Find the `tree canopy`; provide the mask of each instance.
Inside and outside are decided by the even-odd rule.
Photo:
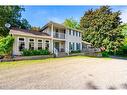
[[[78,22],[71,17],[72,18],[65,19],[64,24],[65,26],[76,29],[80,29],[80,26]]]
[[[108,50],[106,51],[115,52],[116,52],[121,45],[123,41],[124,36],[122,34],[122,28],[120,24],[122,23],[121,20],[120,16],[121,12],[120,11],[114,12],[112,10],[109,6],[103,6],[95,10],[92,9],[85,12],[83,16],[82,18],[81,16],[80,24],[81,28],[84,32],[83,33],[83,40],[87,41],[91,43],[96,47],[104,47]]]
[[[40,27],[32,26],[30,30],[39,31],[41,28]]]
[[[9,31],[5,26],[6,22],[7,23],[11,24],[11,27],[15,27],[19,28],[26,29],[30,28],[30,25],[26,19],[22,19],[21,16],[22,18],[21,13],[22,11],[26,11],[25,10],[23,7],[19,6],[0,6],[0,36],[7,36],[9,32]]]

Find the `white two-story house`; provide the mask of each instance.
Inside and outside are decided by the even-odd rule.
[[[52,22],[50,22],[43,26],[41,30],[39,32],[35,31],[31,31],[20,29],[12,29],[10,30],[10,34],[15,38],[13,46],[13,55],[21,55],[21,51],[24,49],[31,49],[35,50],[40,49],[47,49],[52,53],[56,53],[56,52],[60,53],[63,52],[67,54],[69,54],[69,52],[74,51],[81,50],[82,52],[82,31],[74,29],[67,27],[64,26],[64,25],[56,23],[51,21]]]

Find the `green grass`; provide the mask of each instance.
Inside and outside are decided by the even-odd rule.
[[[82,56],[72,56],[68,57],[56,58],[51,58],[36,60],[25,60],[19,61],[5,62],[0,62],[0,69],[11,68],[19,67],[27,65],[34,64],[43,63],[41,64],[45,63],[49,63],[50,62],[51,64],[51,61],[64,60],[67,58],[73,58],[71,59],[75,58],[73,59],[78,58],[98,58],[96,57]],[[102,58],[106,60],[111,60],[111,58]]]

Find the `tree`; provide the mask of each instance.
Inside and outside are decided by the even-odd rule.
[[[8,30],[5,26],[6,22],[7,23],[11,24],[11,27],[24,28],[25,29],[30,27],[27,26],[31,26],[27,23],[29,22],[25,22],[28,20],[22,19],[21,18],[21,12],[26,10],[22,7],[20,6],[0,6],[0,36],[7,36],[9,32],[9,28]],[[26,26],[28,27],[23,27]]]
[[[32,26],[30,30],[37,31],[38,31],[42,28],[34,26],[33,27]]]
[[[2,55],[7,56],[11,54],[13,45],[14,39],[13,37],[9,35],[10,36],[5,37],[1,39],[0,40],[0,55]]]
[[[94,10],[93,9],[89,10],[86,12],[85,13],[83,17],[81,17],[80,24],[82,30],[84,31],[83,36],[83,40],[85,40],[91,43],[96,47],[100,48],[101,47],[105,47],[107,51],[112,52],[116,52],[120,47],[123,41],[124,37],[122,34],[122,28],[120,24],[122,23],[121,20],[121,18],[119,17],[121,13],[120,11],[114,12],[112,10],[109,6],[103,6],[98,9]]]
[[[78,22],[72,18],[68,18],[70,19],[65,19],[64,24],[65,26],[76,29],[80,29],[80,26]]]

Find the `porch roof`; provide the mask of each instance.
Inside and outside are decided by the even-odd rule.
[[[92,45],[93,44],[85,41],[83,41],[81,42],[88,45]]]

